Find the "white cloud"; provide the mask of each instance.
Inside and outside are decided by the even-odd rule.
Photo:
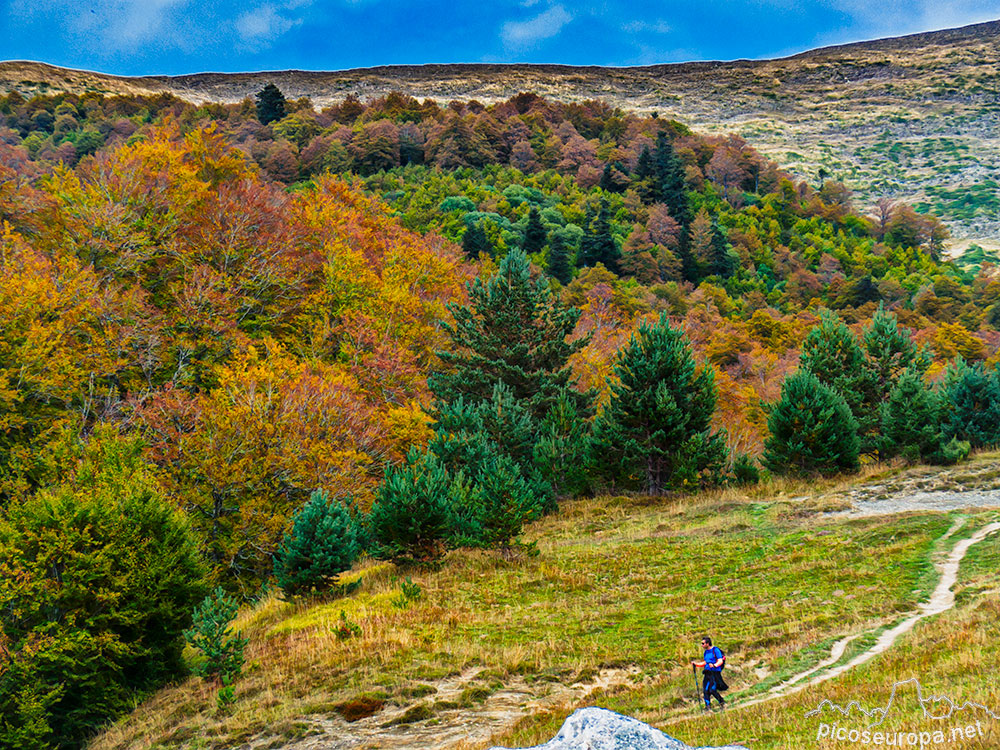
[[[174,38],[177,32],[175,22],[179,16],[178,12],[190,4],[192,0],[91,0],[85,4],[74,0],[14,0],[10,7],[11,15],[28,20],[47,17],[55,19],[72,35],[79,38],[96,39],[112,51],[130,51],[155,38]]]
[[[501,39],[507,47],[529,47],[542,40],[556,36],[574,17],[561,5],[554,5],[533,18],[523,21],[509,21],[503,24],[501,31]]]
[[[272,4],[267,4],[245,13],[238,17],[235,23],[237,33],[242,41],[248,45],[256,48],[265,47],[290,29],[302,22],[298,19],[293,19],[283,16]]]
[[[638,20],[625,23],[621,28],[628,33],[647,33],[664,34],[668,33],[672,30],[670,25],[666,22],[662,20],[651,22]]]
[[[844,12],[855,20],[857,28],[865,33],[885,36],[956,27],[1000,18],[1000,7],[995,0],[885,0],[873,4],[868,0],[830,0],[830,6]]]

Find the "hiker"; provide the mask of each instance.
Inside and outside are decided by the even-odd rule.
[[[705,703],[705,711],[711,711],[711,697],[714,696],[718,700],[721,710],[725,710],[725,702],[720,692],[729,688],[722,679],[722,671],[725,665],[725,654],[717,647],[712,645],[712,639],[708,636],[704,636],[702,640],[702,647],[704,652],[702,661],[692,661],[692,668],[703,667],[703,696]]]

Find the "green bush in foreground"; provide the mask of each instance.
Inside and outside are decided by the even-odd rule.
[[[0,527],[0,748],[78,747],[108,721],[131,709],[142,696],[182,673],[181,636],[195,603],[204,595],[203,572],[188,524],[160,495],[152,473],[141,457],[142,444],[99,431],[80,451],[80,458],[61,485],[9,506]]]

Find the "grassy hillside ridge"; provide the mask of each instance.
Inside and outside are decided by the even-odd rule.
[[[848,506],[838,498],[848,487],[830,482],[819,487],[783,482],[744,492],[730,490],[693,497],[655,500],[615,497],[578,500],[532,526],[526,535],[539,552],[507,559],[495,553],[453,552],[438,569],[398,570],[389,565],[362,564],[362,588],[346,598],[292,605],[270,596],[243,612],[238,624],[251,639],[248,674],[238,683],[236,704],[227,711],[217,708],[213,690],[195,679],[167,689],[96,740],[92,748],[209,747],[307,747],[329,735],[360,738],[363,746],[426,747],[429,736],[453,747],[530,744],[548,738],[573,706],[597,703],[657,724],[689,711],[694,704],[688,662],[697,655],[697,639],[706,630],[727,650],[734,692],[771,684],[824,658],[836,637],[893,622],[924,598],[936,581],[932,560],[941,550],[937,540],[953,525],[954,513],[914,514],[858,519],[827,515]],[[745,722],[736,716],[712,727],[711,740],[762,739],[758,747],[791,747],[799,711],[783,709],[817,693],[751,708]],[[996,582],[994,541],[977,548],[963,577],[962,606]],[[419,600],[401,598],[401,578],[408,575],[423,589]],[[689,741],[708,742],[701,722],[674,732]],[[975,514],[948,544],[982,526],[993,513]],[[361,636],[342,638],[344,621],[360,626]],[[869,468],[868,477],[883,483],[888,477]],[[373,714],[350,723],[351,711]],[[465,745],[444,742],[465,736]]]
[[[239,102],[273,80],[290,98],[309,96],[317,107],[328,106],[353,93],[366,100],[398,90],[421,99],[502,101],[523,90],[565,102],[599,98],[616,106],[676,118],[698,131],[740,134],[801,177],[819,183],[819,170],[850,185],[868,204],[885,195],[914,202],[946,219],[959,248],[974,240],[989,248],[1000,238],[1000,217],[989,196],[1000,169],[1000,139],[996,68],[1000,58],[1000,21],[954,29],[820,49],[777,60],[687,63],[629,68],[579,67],[548,65],[450,65],[394,66],[331,72],[292,71],[123,78],[26,62],[0,63],[0,93],[16,89],[26,95],[62,91],[134,94],[169,92],[191,101]],[[955,189],[980,188],[956,200]]]

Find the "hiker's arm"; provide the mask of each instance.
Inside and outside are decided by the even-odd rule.
[[[705,666],[705,662],[703,661],[692,661],[691,664],[695,667],[703,667]]]

